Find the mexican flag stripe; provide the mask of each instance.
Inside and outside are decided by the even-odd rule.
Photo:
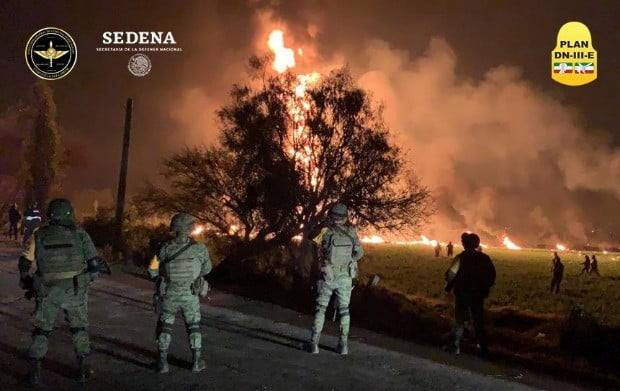
[[[572,73],[573,67],[573,63],[567,62],[569,63],[554,63],[553,66],[553,71],[554,73]],[[563,72],[562,71],[563,67],[564,68]]]
[[[575,68],[578,74],[579,73],[594,73],[594,67],[593,63],[577,63]]]

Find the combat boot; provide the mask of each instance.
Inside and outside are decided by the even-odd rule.
[[[159,359],[157,365],[157,372],[160,373],[168,373],[169,371],[169,367],[167,359],[168,350],[160,350],[159,353]]]
[[[320,334],[318,333],[314,333],[313,331],[311,338],[311,339],[308,345],[308,351],[313,354],[318,354],[319,352],[319,346]]]
[[[197,349],[196,349],[194,350],[193,351],[193,362],[192,371],[196,373],[200,372],[206,368],[206,364],[204,360],[202,360],[201,355],[201,350]]]
[[[87,360],[87,356],[85,355],[78,355],[77,357],[79,373],[78,374],[78,380],[83,383],[89,381],[93,374],[93,372],[92,368],[88,365]]]
[[[37,386],[41,385],[42,381],[41,376],[41,361],[38,359],[30,359],[30,365],[29,372],[27,376],[27,383],[31,386]]]
[[[341,354],[342,355],[347,355],[348,353],[348,345],[347,336],[341,335],[336,349],[337,353]]]

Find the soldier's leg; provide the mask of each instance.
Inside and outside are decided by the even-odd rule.
[[[45,297],[37,299],[37,304],[33,321],[34,329],[32,335],[32,342],[29,351],[29,358],[36,360],[41,360],[46,355],[48,347],[48,338],[53,328],[61,305],[55,300],[55,294],[51,294]]]
[[[205,362],[201,359],[202,336],[200,329],[200,322],[201,318],[199,297],[196,295],[189,295],[184,298],[182,306],[183,313],[185,320],[190,346],[193,354],[193,363],[192,372],[201,372],[206,366]]]
[[[83,292],[77,295],[71,294],[64,306],[65,310],[66,319],[69,325],[72,336],[79,368],[79,381],[86,381],[92,376],[92,370],[87,365],[86,360],[90,352],[90,344],[87,329],[88,324],[87,295]]]
[[[339,280],[338,285],[335,291],[337,297],[338,311],[340,319],[340,337],[337,350],[342,354],[348,354],[348,338],[350,327],[350,318],[349,307],[351,294],[353,289],[352,279],[347,277]]]
[[[157,365],[157,371],[160,373],[167,373],[169,370],[167,359],[168,350],[171,342],[171,338],[172,330],[176,315],[176,312],[178,308],[176,298],[171,296],[164,297],[162,312],[159,317],[156,329],[157,344],[159,353],[159,357]]]
[[[318,353],[318,346],[320,338],[320,335],[324,325],[326,310],[333,292],[333,289],[328,282],[319,279],[317,289],[318,293],[316,303],[315,316],[312,329],[311,342],[311,351],[314,353]]]
[[[28,353],[30,365],[27,381],[32,385],[37,385],[41,383],[41,361],[47,353],[49,335],[53,329],[60,306],[54,299],[54,294],[41,298],[37,298],[37,306],[35,312],[33,321],[34,329],[32,333],[32,341]]]

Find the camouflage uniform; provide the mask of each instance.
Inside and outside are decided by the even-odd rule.
[[[336,204],[330,213],[334,219],[334,224],[323,229],[321,233],[315,240],[320,246],[322,251],[321,272],[322,276],[317,285],[316,309],[310,344],[310,350],[314,353],[318,353],[318,346],[325,319],[325,314],[331,298],[332,294],[336,294],[338,310],[340,321],[340,337],[337,350],[342,354],[348,354],[347,341],[350,325],[349,303],[353,286],[353,278],[357,278],[357,262],[364,254],[354,226],[345,225],[347,213],[346,205]]]
[[[69,324],[83,380],[85,375],[84,370],[84,359],[90,352],[89,338],[86,329],[88,325],[87,306],[87,291],[91,282],[98,274],[97,252],[89,235],[82,229],[74,225],[72,208],[67,200],[58,199],[51,202],[48,211],[49,224],[36,229],[19,261],[19,267],[21,279],[20,284],[24,289],[34,290],[37,304],[34,316],[34,328],[29,354],[33,366],[30,381],[37,384],[40,380],[40,362],[46,354],[48,347],[48,337],[54,326],[58,312],[62,309]],[[33,279],[29,272],[31,265],[36,259],[37,269]],[[63,213],[60,217],[58,210]]]
[[[184,317],[189,339],[189,343],[194,355],[194,365],[193,370],[197,372],[204,368],[204,362],[199,358],[202,346],[202,336],[200,330],[200,322],[201,318],[199,298],[197,292],[192,292],[192,284],[206,275],[211,271],[211,262],[208,250],[204,244],[195,242],[188,235],[193,226],[193,219],[187,214],[178,214],[173,218],[172,229],[177,232],[177,237],[169,241],[162,246],[157,256],[153,259],[148,271],[153,278],[160,276],[166,287],[163,302],[162,310],[158,320],[157,331],[157,343],[160,355],[159,371],[163,373],[168,372],[167,354],[171,340],[171,334],[177,311],[181,309]]]

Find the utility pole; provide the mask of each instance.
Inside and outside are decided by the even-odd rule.
[[[114,244],[114,254],[123,253],[123,220],[125,199],[126,187],[126,181],[128,165],[128,157],[130,137],[132,110],[133,102],[131,98],[127,99],[125,118],[122,152],[120,169],[118,187],[116,211],[116,221]]]

